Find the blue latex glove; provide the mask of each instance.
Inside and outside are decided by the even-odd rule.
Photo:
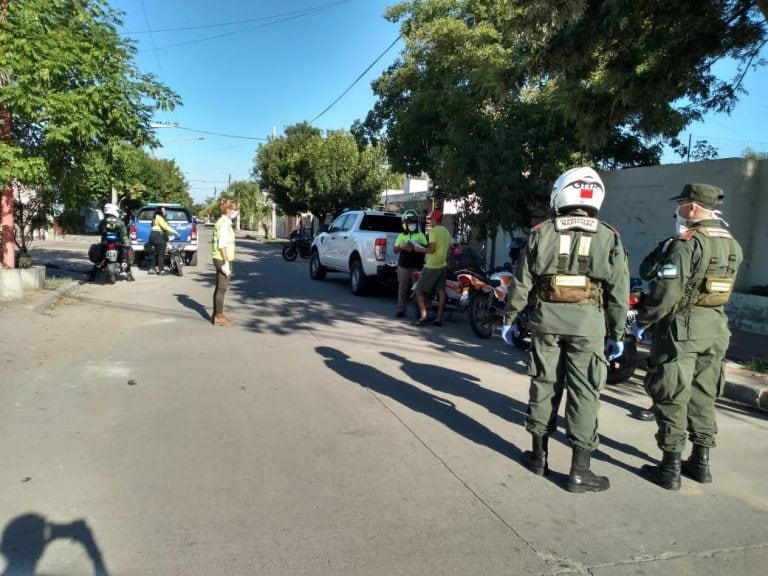
[[[632,333],[637,341],[642,342],[644,337],[645,328],[640,326],[635,322],[632,326]]]
[[[503,325],[501,330],[501,334],[502,338],[506,343],[510,345],[514,345],[514,339],[519,336],[519,329],[516,323],[510,325]]]
[[[624,350],[624,345],[623,341],[617,341],[610,339],[606,339],[606,353],[608,361],[612,361],[618,358],[623,354]]]

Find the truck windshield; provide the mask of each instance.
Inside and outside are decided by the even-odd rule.
[[[367,231],[398,233],[402,231],[401,221],[400,217],[389,215],[378,215],[366,214],[363,219],[360,226],[360,230]]]

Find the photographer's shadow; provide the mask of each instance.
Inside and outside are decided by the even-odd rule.
[[[101,552],[85,520],[76,520],[67,524],[51,523],[41,516],[33,513],[29,513],[14,518],[4,528],[0,545],[0,553],[6,560],[6,567],[1,576],[34,576],[49,544],[58,540],[77,544],[85,550],[94,576],[107,576],[108,574]],[[47,569],[44,573],[56,573]],[[78,551],[77,556],[82,558],[82,553]]]

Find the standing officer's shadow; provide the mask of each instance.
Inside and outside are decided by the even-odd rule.
[[[373,367],[351,361],[345,353],[331,347],[319,346],[314,349],[325,359],[325,364],[344,378],[372,391],[391,398],[414,411],[428,416],[438,421],[453,431],[476,443],[489,448],[508,458],[519,462],[522,453],[516,446],[505,440],[480,423],[456,409],[455,405],[449,400],[424,391],[413,385],[390,376]]]
[[[431,364],[416,363],[396,354],[389,352],[380,352],[385,357],[400,362],[403,372],[413,380],[433,389],[439,391],[464,398],[487,409],[491,413],[513,423],[523,426],[527,412],[527,405],[507,396],[481,386],[477,377],[458,371]]]
[[[107,576],[108,573],[100,550],[86,522],[82,520],[77,520],[67,524],[58,524],[49,522],[41,516],[31,513],[16,517],[6,525],[3,531],[0,552],[6,560],[6,567],[1,576],[35,576],[39,567],[46,573],[51,573],[48,566],[38,566],[46,563],[43,557],[47,547],[52,543],[60,540],[70,545],[76,543],[88,554],[89,572],[79,572],[84,575]],[[77,549],[76,557],[82,557],[82,552]]]

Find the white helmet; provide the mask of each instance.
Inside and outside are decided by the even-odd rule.
[[[117,205],[113,203],[106,203],[103,210],[105,216],[113,216],[119,219],[119,209]]]
[[[600,211],[605,195],[605,187],[600,177],[595,170],[590,167],[581,167],[568,170],[558,177],[552,188],[550,205],[557,213],[566,208],[584,207],[595,212]]]

